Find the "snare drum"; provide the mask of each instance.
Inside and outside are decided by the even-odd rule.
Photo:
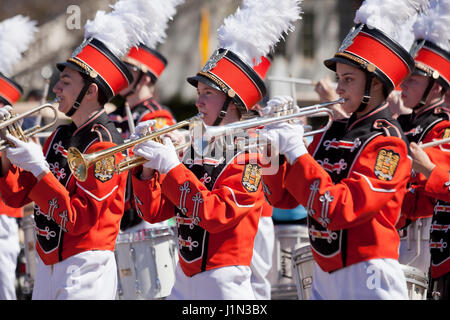
[[[125,300],[156,299],[166,298],[171,292],[175,279],[175,268],[178,261],[178,254],[174,227],[166,227],[144,229],[133,232],[125,232],[119,234],[116,241],[115,254],[117,266],[118,278],[118,299]]]
[[[425,273],[428,272],[430,265],[430,258],[431,260],[429,245],[431,222],[431,217],[427,218],[423,218],[413,221],[409,226],[399,231],[400,236],[399,263],[405,265],[418,269]]]
[[[427,296],[428,284],[428,279],[427,275],[420,270],[416,268],[409,266],[405,265],[401,265],[402,270],[405,276],[407,287],[409,300],[426,300]]]
[[[294,275],[293,277],[292,253],[295,246],[299,244],[309,243],[309,239],[307,227],[306,225],[287,225],[282,224],[278,225],[275,225],[275,242],[272,267],[268,275],[268,278],[271,284],[271,295],[273,300],[292,299],[298,299],[297,290]]]
[[[295,247],[292,257],[292,262],[293,268],[299,300],[309,300],[312,295],[311,291],[313,280],[314,266],[315,264],[310,244],[301,244]]]

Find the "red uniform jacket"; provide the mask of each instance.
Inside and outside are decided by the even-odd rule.
[[[70,146],[74,146],[84,153],[88,153],[104,149],[115,145],[123,141],[104,111],[100,111],[84,124],[78,128],[73,124],[58,127],[45,143],[43,150],[51,171],[39,181],[30,173],[14,166],[10,168],[8,174],[0,179],[0,191],[8,205],[15,207],[23,206],[31,201],[35,202],[34,216],[36,225],[37,251],[44,263],[48,265],[56,263],[78,253],[89,250],[114,250],[116,237],[119,230],[119,223],[123,213],[124,205],[124,193],[126,181],[126,173],[119,175],[111,174],[111,166],[123,159],[122,155],[118,154],[97,163],[89,169],[88,179],[84,182],[79,182],[73,177],[67,164],[67,151]]]
[[[225,157],[194,157],[192,148],[184,157],[183,163],[171,170],[163,179],[163,184],[155,177],[149,180],[142,181],[133,175],[133,187],[135,194],[136,205],[143,218],[151,223],[160,222],[175,216],[178,237],[179,259],[182,269],[187,276],[192,276],[203,271],[226,266],[237,265],[249,266],[252,256],[254,239],[265,199],[260,185],[261,177],[261,169],[254,154],[239,153],[227,161]]]
[[[266,195],[273,206],[286,209],[293,208],[301,204],[306,207],[309,235],[313,256],[323,271],[331,272],[350,265],[371,259],[382,258],[398,259],[399,236],[395,226],[399,217],[400,210],[411,168],[411,159],[408,155],[407,144],[398,124],[391,116],[385,103],[360,119],[355,119],[354,115],[349,119],[335,121],[328,131],[316,137],[309,147],[309,153],[300,157],[291,165],[284,163],[276,175],[263,176]]]
[[[448,229],[450,225],[449,212],[450,214],[450,203],[448,197],[448,189],[445,195],[445,182],[445,177],[435,179],[439,170],[447,172],[447,180],[450,167],[450,144],[442,144],[431,148],[424,149],[430,158],[432,162],[436,164],[439,169],[427,179],[422,174],[413,172],[410,182],[410,187],[403,204],[402,210],[403,220],[409,219],[414,220],[425,217],[432,217],[432,224],[430,232],[431,276],[437,278],[449,272],[450,268],[450,247],[448,246],[450,239]],[[450,109],[445,108],[444,99],[408,116],[403,116],[399,118],[406,135],[410,141],[427,143],[432,141],[450,137]]]
[[[425,193],[429,195],[447,202],[450,202],[450,172],[447,168],[439,167],[435,167],[426,182],[424,189]],[[450,143],[449,146],[450,148]]]

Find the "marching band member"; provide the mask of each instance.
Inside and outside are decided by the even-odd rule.
[[[261,173],[257,154],[253,152],[244,152],[227,147],[225,139],[218,139],[204,148],[201,139],[194,135],[193,144],[180,163],[171,141],[166,139],[165,144],[149,141],[136,145],[134,153],[148,160],[141,172],[136,170],[133,177],[136,205],[146,220],[153,223],[175,216],[178,233],[179,263],[176,270],[175,283],[169,299],[255,299],[250,282],[251,273],[250,266],[255,235],[265,200],[261,188]],[[203,123],[212,127],[238,121],[253,106],[262,99],[266,91],[264,83],[252,68],[254,59],[267,54],[273,41],[292,28],[292,23],[299,18],[298,1],[283,0],[276,3],[272,1],[246,0],[234,16],[227,18],[219,31],[219,48],[196,76],[188,78],[188,82],[197,88],[196,106],[203,117]]]
[[[29,45],[34,40],[34,34],[36,31],[36,21],[30,21],[28,17],[18,15],[0,22],[0,122],[9,118],[12,107],[20,98],[23,92],[21,86],[12,79],[6,76],[20,59],[23,52],[28,49]],[[0,201],[0,300],[16,300],[15,283],[15,274],[18,256],[20,251],[19,240],[19,233],[17,219],[23,217],[23,207],[15,208],[7,206],[1,198]]]
[[[349,119],[335,120],[327,131],[314,139],[307,150],[303,142],[303,127],[298,123],[272,124],[260,132],[274,143],[278,142],[279,152],[285,161],[275,175],[267,175],[263,167],[263,178],[265,194],[274,207],[292,208],[300,204],[306,206],[310,243],[315,263],[312,288],[312,299],[408,299],[406,281],[398,260],[399,237],[396,226],[411,167],[411,160],[408,154],[407,141],[397,121],[393,119],[385,100],[388,95],[413,69],[413,60],[405,49],[392,39],[395,28],[416,11],[403,2],[365,1],[356,13],[355,26],[348,35],[333,58],[324,61],[325,65],[336,73],[338,85],[337,92],[344,101],[343,110],[351,115]],[[376,16],[378,11],[383,17]]]
[[[158,129],[174,124],[176,121],[172,113],[169,108],[159,103],[155,97],[155,90],[157,81],[165,69],[167,64],[167,59],[155,49],[158,42],[162,42],[166,37],[165,31],[168,25],[167,22],[175,13],[175,6],[184,1],[176,0],[163,0],[161,1],[150,1],[147,5],[151,7],[152,18],[160,23],[150,24],[145,43],[140,43],[138,47],[132,47],[130,50],[122,59],[126,64],[134,79],[132,83],[126,88],[120,91],[119,95],[125,99],[125,106],[118,108],[108,116],[116,123],[116,125],[121,131],[124,139],[129,139],[130,135],[134,133],[134,128],[138,123],[152,119],[157,120],[153,128]],[[121,222],[121,230],[130,232],[134,229],[140,229],[151,226],[138,216],[134,207],[132,199],[132,189],[131,176],[129,176],[127,186],[125,212]],[[131,114],[132,119],[128,119],[128,113]]]
[[[97,151],[123,143],[123,139],[106,113],[104,104],[134,79],[118,56],[125,54],[131,45],[138,43],[126,30],[114,28],[126,25],[119,10],[115,10],[111,13],[98,12],[93,21],[87,21],[85,28],[85,40],[65,62],[56,64],[61,75],[53,90],[59,100],[59,110],[71,118],[72,124],[59,126],[46,141],[42,151],[40,146],[31,142],[24,142],[11,135],[6,136],[16,146],[8,148],[2,158],[1,194],[7,203],[17,208],[31,201],[35,203],[34,213],[36,238],[36,250],[39,256],[32,299],[115,299],[117,285],[117,270],[113,251],[124,207],[124,195],[127,173],[115,175],[110,168],[124,157],[120,153],[99,162],[89,170],[87,179],[83,182],[75,180],[69,169],[67,157],[68,148],[74,146],[87,153]]]
[[[402,116],[398,119],[407,137],[410,142],[423,143],[450,137],[450,110],[445,104],[445,93],[449,89],[450,79],[450,46],[449,42],[450,22],[450,0],[435,2],[435,4],[419,16],[414,26],[416,42],[412,49],[415,56],[415,68],[412,74],[402,84],[402,98],[406,107],[413,111],[410,115]],[[427,192],[436,177],[432,174],[433,180],[418,172],[413,172],[410,183],[410,188],[405,198],[402,212],[407,223],[413,221],[411,225],[419,223],[428,227],[423,230],[427,246],[420,258],[424,260],[425,273],[431,268],[430,292],[437,291],[441,298],[448,299],[449,295],[449,288],[450,248],[445,244],[449,242],[447,228],[450,203],[439,197],[445,187],[446,179],[440,180],[444,184],[436,187],[437,194]],[[428,155],[432,163],[439,167],[436,173],[450,170],[450,151],[449,144],[441,144],[424,150]],[[412,149],[417,151],[415,144]],[[433,281],[438,288],[433,287]]]

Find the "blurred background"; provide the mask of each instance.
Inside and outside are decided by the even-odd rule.
[[[295,95],[299,106],[303,106],[318,102],[318,96],[314,90],[314,85],[293,85],[287,82],[270,80],[274,78],[288,77],[308,80],[314,82],[328,75],[334,82],[334,74],[323,66],[323,60],[332,57],[352,26],[355,13],[363,0],[303,0],[301,7],[303,11],[302,18],[296,23],[294,32],[290,33],[277,45],[272,64],[267,76],[268,98],[280,94]],[[196,113],[195,105],[196,89],[187,83],[186,78],[196,74],[217,47],[216,31],[226,17],[235,12],[237,7],[241,4],[241,0],[186,0],[184,4],[177,7],[177,13],[169,24],[166,41],[157,48],[168,60],[169,64],[157,83],[157,96],[160,102],[171,108],[177,120],[182,120]],[[109,5],[117,0],[13,0],[0,0],[0,21],[21,14],[37,21],[39,30],[36,39],[15,69],[12,76],[24,89],[23,98],[35,89],[41,90],[45,87],[44,72],[51,72],[48,100],[54,98],[51,88],[58,78],[58,72],[55,67],[56,63],[67,59],[83,39],[85,22],[89,19],[93,19],[98,10],[110,11]],[[36,105],[21,101],[14,106],[19,110],[25,110]],[[121,103],[120,99],[114,99],[110,106],[114,107]]]

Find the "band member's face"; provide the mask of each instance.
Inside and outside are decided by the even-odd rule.
[[[199,112],[203,114],[203,120],[206,125],[213,125],[218,116],[226,99],[226,94],[198,81],[197,92],[198,96],[196,102],[196,106]]]
[[[336,63],[336,71],[337,87],[336,91],[340,98],[344,98],[344,102],[342,106],[345,112],[352,113],[356,111],[361,104],[364,93],[366,78],[364,71],[346,64],[340,63]]]
[[[134,68],[129,68],[129,70],[131,73],[133,77],[133,81],[128,87],[124,89],[119,92],[119,95],[124,96],[131,92],[131,91],[135,86],[135,84],[139,77],[139,73],[138,69]]]
[[[84,85],[83,79],[79,73],[72,68],[66,67],[60,74],[60,78],[53,88],[53,92],[55,93],[56,97],[60,99],[59,104],[58,110],[63,113],[66,113],[70,110]]]
[[[402,95],[401,95],[403,102],[405,106],[410,109],[414,108],[420,101],[424,93],[427,86],[428,86],[429,78],[425,76],[413,74],[404,80],[401,85],[402,91]]]

